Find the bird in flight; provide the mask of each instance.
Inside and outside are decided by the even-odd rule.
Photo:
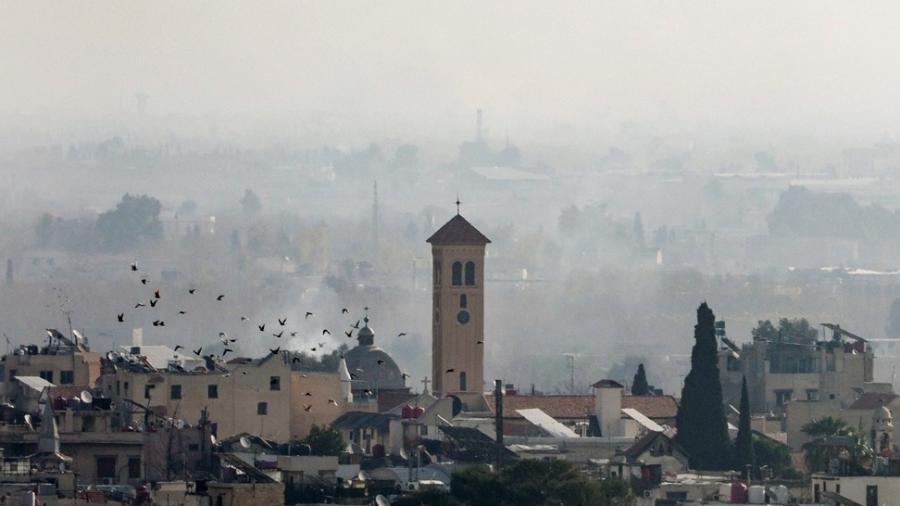
[[[286,324],[287,318],[282,318],[284,319],[279,318],[278,321],[281,326],[284,326]]]
[[[315,315],[311,312],[306,312],[305,315],[305,319],[307,319],[312,316]]]
[[[350,311],[346,308],[342,308],[341,312],[343,313],[341,314],[348,314],[349,312]]]
[[[293,337],[295,337],[297,334],[297,332],[295,331],[291,332],[290,331],[290,336]]]
[[[378,361],[377,359],[377,364],[379,365],[383,365],[385,361],[383,359],[379,359]]]
[[[187,312],[183,310],[179,310],[178,314],[181,315],[185,315],[186,313]]]
[[[328,402],[331,405],[338,406],[338,402],[333,399],[329,399]]]
[[[161,298],[160,291],[159,289],[156,289],[154,293],[154,297],[157,299]]]
[[[158,301],[158,299],[152,299],[148,302],[150,303],[150,307],[154,307],[157,305]]]
[[[137,271],[138,269],[137,263],[135,262],[134,261],[131,265],[131,271]]]
[[[281,331],[277,333],[273,333],[273,336],[277,338],[281,338],[282,336],[284,331]]]
[[[403,337],[407,335],[405,332],[402,332],[398,334],[398,337]]]
[[[124,322],[124,313],[119,313],[117,316],[118,323],[119,322]]]
[[[179,349],[183,349],[183,346],[181,345],[177,345],[174,347],[174,351],[176,351],[176,353]]]
[[[260,332],[263,332],[265,329],[265,324],[261,324],[257,326]]]
[[[310,392],[306,392],[304,395],[304,396],[311,397],[313,394]]]
[[[311,350],[313,352],[314,352],[318,349],[316,347],[312,347]]]
[[[270,353],[274,355],[279,353],[280,349],[280,347],[277,347],[273,349],[269,349]]]
[[[197,289],[196,288],[192,288],[188,290],[189,294],[195,294],[195,293]]]
[[[325,343],[318,343],[318,345],[320,348],[324,348],[325,347]]]
[[[445,373],[451,373],[455,372],[455,369],[454,368],[450,368],[446,370]]]
[[[479,341],[476,341],[476,344],[482,345],[485,342],[481,340],[477,340]]]
[[[233,350],[226,347],[223,351],[222,353],[222,357],[224,357],[227,353],[232,352],[233,352]]]
[[[240,319],[242,321],[246,321],[250,319],[246,316],[241,316]]]
[[[193,352],[196,356],[200,356],[202,352],[202,347],[199,348],[193,351]]]
[[[322,334],[323,335],[329,335],[331,334],[329,330],[327,329],[323,329]]]
[[[218,301],[222,301],[223,300],[225,296],[224,294],[221,294],[216,297],[217,302]]]
[[[145,304],[141,303],[137,303],[134,307],[136,308],[145,307]]]
[[[357,320],[357,322],[351,327],[354,329],[359,329],[360,321],[361,320]]]
[[[352,338],[352,330],[348,331],[343,332],[345,333],[345,334],[348,338]]]
[[[145,285],[148,283],[148,279],[146,278],[142,278],[141,281],[142,284]]]
[[[304,411],[309,412],[311,410],[312,406],[313,405],[305,405],[304,407]]]
[[[161,320],[156,320],[152,322],[153,326],[165,326],[165,322]]]
[[[404,372],[405,373],[401,373],[401,376],[404,381],[406,379],[411,376],[410,375]]]

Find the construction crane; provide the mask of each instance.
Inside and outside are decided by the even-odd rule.
[[[825,323],[821,323],[822,326],[828,329],[833,331],[833,339],[836,341],[840,341],[842,336],[846,336],[860,342],[864,343],[869,342],[869,340],[846,330],[841,328],[839,324]]]

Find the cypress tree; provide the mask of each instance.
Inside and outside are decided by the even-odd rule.
[[[740,415],[738,425],[738,431],[735,446],[735,467],[742,472],[745,478],[747,478],[746,473],[748,464],[752,470],[755,466],[755,458],[752,437],[749,398],[747,388],[746,377],[743,378],[740,404]]]
[[[632,395],[649,395],[649,385],[647,381],[644,366],[641,362],[638,367],[632,381],[631,392]]]
[[[705,302],[697,309],[697,323],[694,334],[695,340],[691,356],[691,369],[684,382],[680,404],[676,418],[677,430],[676,440],[689,454],[691,468],[699,470],[723,470],[729,467],[730,445],[723,405],[722,393],[717,362],[717,343],[715,333],[715,316]]]

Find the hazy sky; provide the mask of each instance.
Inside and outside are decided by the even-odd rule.
[[[3,2],[0,6],[0,112],[99,114],[134,111],[134,92],[146,91],[151,114],[269,114],[285,112],[333,112],[373,123],[433,123],[448,115],[467,114],[479,105],[510,121],[593,123],[601,118],[672,119],[698,124],[749,124],[765,128],[802,128],[808,130],[862,129],[892,133],[900,111],[900,34],[900,2],[720,2],[552,2],[414,1],[216,2],[111,1],[107,2]]]

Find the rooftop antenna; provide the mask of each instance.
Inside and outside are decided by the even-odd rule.
[[[457,197],[455,202],[457,210],[457,215],[460,215],[460,206],[461,202],[459,196],[459,194],[457,194]]]

